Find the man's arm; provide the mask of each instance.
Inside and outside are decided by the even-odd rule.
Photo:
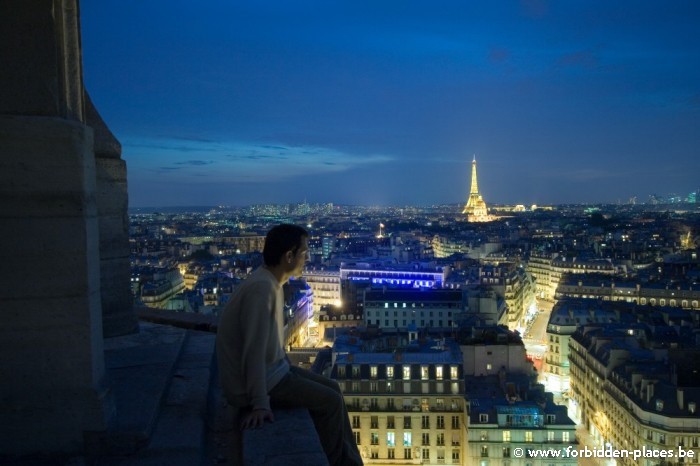
[[[241,304],[241,324],[243,328],[242,365],[246,392],[251,400],[252,414],[259,410],[270,411],[270,407],[266,377],[266,351],[268,343],[270,329],[273,323],[274,315],[274,291],[267,283],[260,283],[253,286],[248,290]]]

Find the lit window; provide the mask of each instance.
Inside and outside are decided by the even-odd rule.
[[[394,447],[395,445],[395,433],[393,432],[387,432],[386,440],[387,442],[387,446],[390,447]]]
[[[503,442],[510,442],[511,440],[511,431],[503,431]]]
[[[403,446],[406,447],[411,447],[412,445],[412,433],[410,432],[404,432],[403,437]]]
[[[394,367],[392,366],[387,366],[386,369],[387,374],[387,378],[391,379],[394,378]]]
[[[428,380],[429,376],[429,373],[428,366],[421,366],[421,379],[424,380]]]
[[[451,375],[451,379],[458,379],[458,366],[454,366],[453,364],[450,369]]]
[[[439,365],[437,365],[436,367],[435,365],[436,376],[436,380],[442,380],[443,378],[443,366]]]
[[[410,365],[404,365],[403,368],[403,380],[410,380],[411,376],[411,369]]]

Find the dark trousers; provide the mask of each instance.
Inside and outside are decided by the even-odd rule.
[[[292,366],[289,373],[269,392],[272,408],[304,408],[308,409],[317,431],[322,445],[331,466],[341,465],[346,466],[362,465],[363,463],[354,438],[343,396],[338,385],[335,381],[307,370]]]

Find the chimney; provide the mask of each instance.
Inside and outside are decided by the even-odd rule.
[[[681,388],[677,388],[677,400],[680,411],[684,409],[684,390]]]

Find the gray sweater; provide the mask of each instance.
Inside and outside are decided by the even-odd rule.
[[[281,285],[268,269],[261,267],[256,270],[235,290],[220,319],[216,340],[216,347],[219,371],[224,395],[232,406],[250,406],[254,409],[261,408],[270,409],[268,392],[289,372],[289,366],[281,343],[283,339],[283,309],[284,297]]]

